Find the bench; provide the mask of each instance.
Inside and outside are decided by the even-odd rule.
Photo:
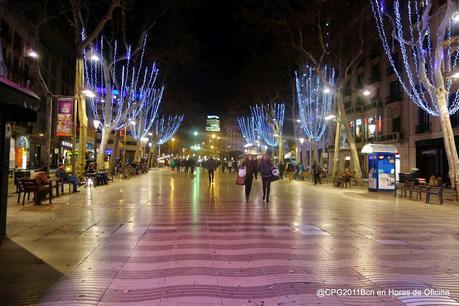
[[[25,203],[25,198],[27,193],[27,198],[29,202],[30,199],[30,193],[34,193],[35,204],[40,204],[38,197],[38,192],[43,191],[44,191],[36,181],[35,179],[21,179],[21,183],[20,183],[22,190],[23,194],[23,198],[22,205],[26,204]],[[48,188],[48,192],[49,204],[52,204],[52,186],[51,184],[46,188]]]
[[[430,203],[430,199],[431,195],[434,195],[438,197],[441,205],[443,204],[443,192],[446,186],[446,184],[441,184],[441,185],[437,187],[433,186],[428,186],[426,192],[426,203]]]

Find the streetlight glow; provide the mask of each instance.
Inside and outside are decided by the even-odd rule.
[[[198,132],[196,131],[194,131],[193,134],[194,136],[198,136]]]
[[[299,140],[301,144],[302,146],[305,140],[302,136]]]
[[[98,128],[100,124],[100,121],[96,119],[94,119],[93,122],[95,129],[99,129]]]
[[[450,78],[457,79],[459,79],[459,71],[456,72],[450,76]]]
[[[131,120],[130,123],[132,125],[136,125],[136,122],[133,120]]]
[[[32,58],[36,58],[34,59],[38,58],[38,53],[36,51],[32,50],[30,50],[27,55]]]
[[[370,96],[371,92],[368,90],[364,90],[363,93],[364,96]]]
[[[89,98],[92,98],[96,97],[96,94],[92,91],[88,89],[83,90],[82,92],[85,96]]]
[[[92,54],[90,58],[92,62],[93,61],[96,62],[100,61],[100,59],[98,55],[96,54]]]
[[[452,20],[456,23],[459,22],[459,11],[455,11],[457,12],[454,12],[452,16]]]
[[[327,87],[326,86],[323,90],[323,93],[328,94],[332,91]]]
[[[337,117],[335,115],[331,114],[327,116],[324,118],[324,119],[328,121],[331,120],[335,119]]]

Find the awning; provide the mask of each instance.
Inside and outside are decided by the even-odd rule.
[[[366,144],[362,149],[361,153],[365,154],[378,153],[392,153],[396,154],[399,153],[397,148],[396,147],[392,145],[380,144]]]
[[[1,111],[7,114],[7,121],[35,121],[37,111],[39,111],[40,99],[35,93],[5,78],[0,76],[0,105]]]

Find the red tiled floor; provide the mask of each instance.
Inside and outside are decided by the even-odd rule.
[[[66,221],[69,227],[82,229],[75,239],[83,235],[89,239],[95,239],[86,252],[63,279],[42,300],[42,304],[63,305],[77,304],[122,305],[391,305],[400,305],[412,302],[430,302],[437,304],[459,305],[458,231],[459,207],[454,205],[427,205],[386,195],[371,194],[362,189],[347,190],[333,189],[330,185],[314,186],[306,182],[277,182],[273,184],[271,201],[268,205],[260,200],[260,182],[256,180],[250,204],[243,203],[243,188],[234,184],[234,177],[227,174],[217,173],[215,185],[209,187],[204,176],[172,175],[167,171],[154,169],[148,174],[101,188],[91,194],[89,190],[72,197],[74,204],[60,207],[57,199],[53,213]],[[426,295],[418,298],[370,295],[366,296],[338,295],[317,297],[317,289],[358,289],[363,290],[416,289],[423,290],[427,288],[449,290],[449,294],[430,299]],[[16,210],[11,218],[13,225],[22,212]]]

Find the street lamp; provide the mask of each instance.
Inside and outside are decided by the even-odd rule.
[[[326,121],[332,120],[336,118],[336,116],[332,114],[328,115],[324,118]]]
[[[90,58],[91,60],[91,61],[95,62],[99,62],[100,60],[100,58],[97,54],[93,53]]]
[[[454,12],[452,16],[452,20],[456,23],[459,22],[459,11],[455,11],[457,12]]]
[[[194,131],[193,134],[194,136],[198,136],[199,133],[196,131]]]
[[[38,58],[38,53],[36,51],[32,50],[30,50],[27,55],[27,56],[35,59]]]
[[[325,94],[328,94],[332,91],[327,87],[326,86],[323,90],[324,95]]]
[[[82,92],[85,96],[89,98],[93,98],[96,97],[96,94],[92,91],[88,89],[84,89]]]
[[[363,95],[367,97],[371,95],[371,92],[368,90],[364,90],[363,93]]]
[[[302,153],[303,145],[305,140],[302,136],[299,140],[301,145],[300,152],[300,162],[302,165],[303,161],[303,157]]]

